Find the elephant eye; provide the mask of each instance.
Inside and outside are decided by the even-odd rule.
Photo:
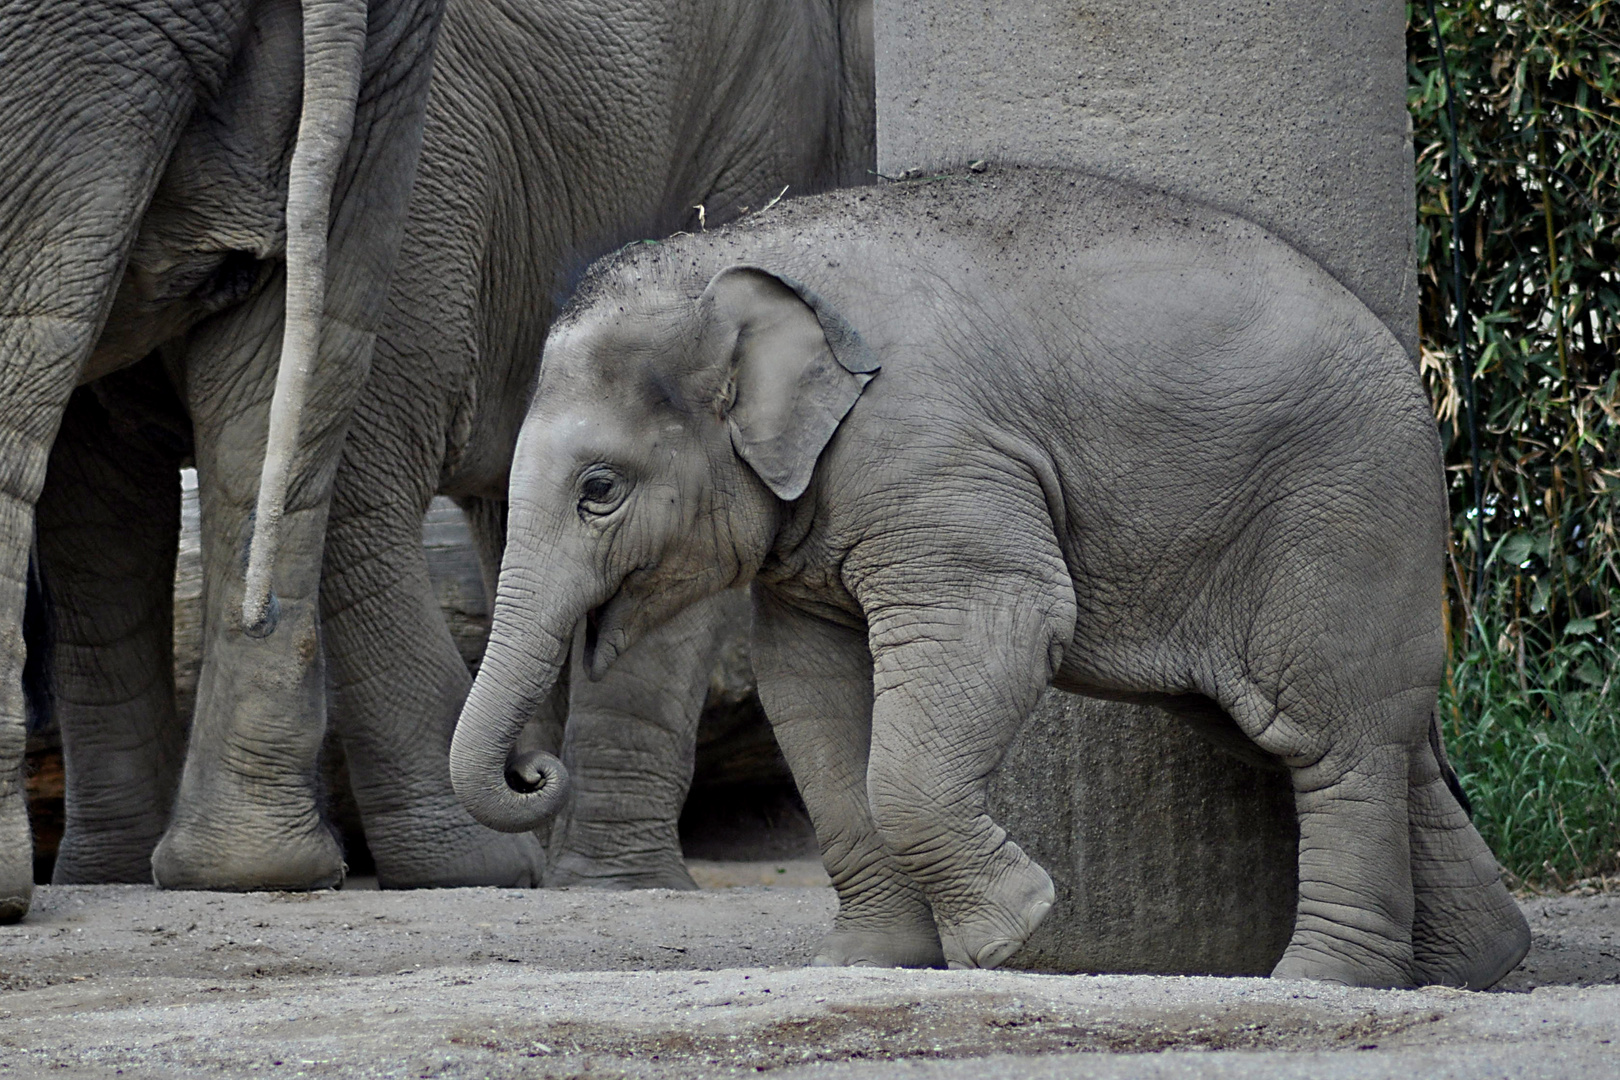
[[[585,473],[580,482],[579,509],[582,515],[604,516],[617,508],[623,497],[623,485],[615,473],[603,466],[596,466]]]

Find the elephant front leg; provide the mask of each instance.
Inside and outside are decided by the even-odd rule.
[[[693,775],[696,734],[724,621],[748,618],[746,599],[738,594],[723,594],[696,604],[628,650],[598,683],[586,679],[576,642],[563,757],[572,778],[573,796],[551,831],[547,886],[695,889],[682,857],[677,825]]]
[[[875,689],[868,787],[873,816],[887,850],[924,890],[933,907],[947,961],[951,967],[996,967],[1017,951],[1043,920],[1056,898],[1052,881],[988,815],[987,781],[1056,668],[1055,626],[1044,614],[1050,607],[1023,582],[988,574],[985,581],[936,593],[933,605],[869,609]]]
[[[872,661],[864,635],[788,607],[757,586],[752,657],[763,705],[814,824],[825,867],[839,896],[839,908],[831,931],[820,945],[812,963],[818,966],[940,967],[945,962],[932,910],[920,887],[884,849],[868,805],[867,778],[872,716]]]
[[[423,550],[420,507],[427,501],[426,481],[401,491],[399,475],[381,475],[369,466],[386,462],[399,466],[397,441],[394,454],[381,454],[369,420],[360,419],[351,433],[350,449],[336,483],[323,584],[335,723],[347,756],[350,779],[382,888],[475,886],[531,887],[540,885],[544,854],[533,834],[500,834],[477,823],[454,796],[447,765],[451,735],[471,680],[436,600]]]
[[[175,710],[172,644],[173,591],[180,505],[178,447],[158,446],[112,418],[87,387],[73,396],[52,454],[46,485],[37,508],[39,548],[50,606],[52,681],[67,773],[66,828],[53,873],[53,883],[151,882],[151,854],[167,825],[185,747],[184,725]]]

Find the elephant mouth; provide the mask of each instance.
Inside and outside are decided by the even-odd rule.
[[[626,632],[615,617],[619,612],[610,610],[621,597],[622,587],[609,600],[586,613],[583,649],[583,659],[586,671],[591,681],[599,681],[624,650],[627,642]]]

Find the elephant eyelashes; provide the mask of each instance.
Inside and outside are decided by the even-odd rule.
[[[578,507],[582,516],[603,516],[612,512],[622,502],[625,486],[613,472],[602,466],[597,466],[586,472],[580,481],[580,496]]]

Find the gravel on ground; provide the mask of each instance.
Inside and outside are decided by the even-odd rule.
[[[707,883],[771,882],[691,892],[485,889],[232,894],[160,891],[144,886],[43,887],[27,921],[0,929],[0,1076],[520,1077],[675,1077],[774,1074],[783,1078],[950,1080],[984,1077],[1620,1077],[1620,896],[1534,898],[1524,902],[1535,933],[1532,955],[1496,992],[1378,991],[1254,979],[805,968],[836,904],[810,863],[696,866]]]

